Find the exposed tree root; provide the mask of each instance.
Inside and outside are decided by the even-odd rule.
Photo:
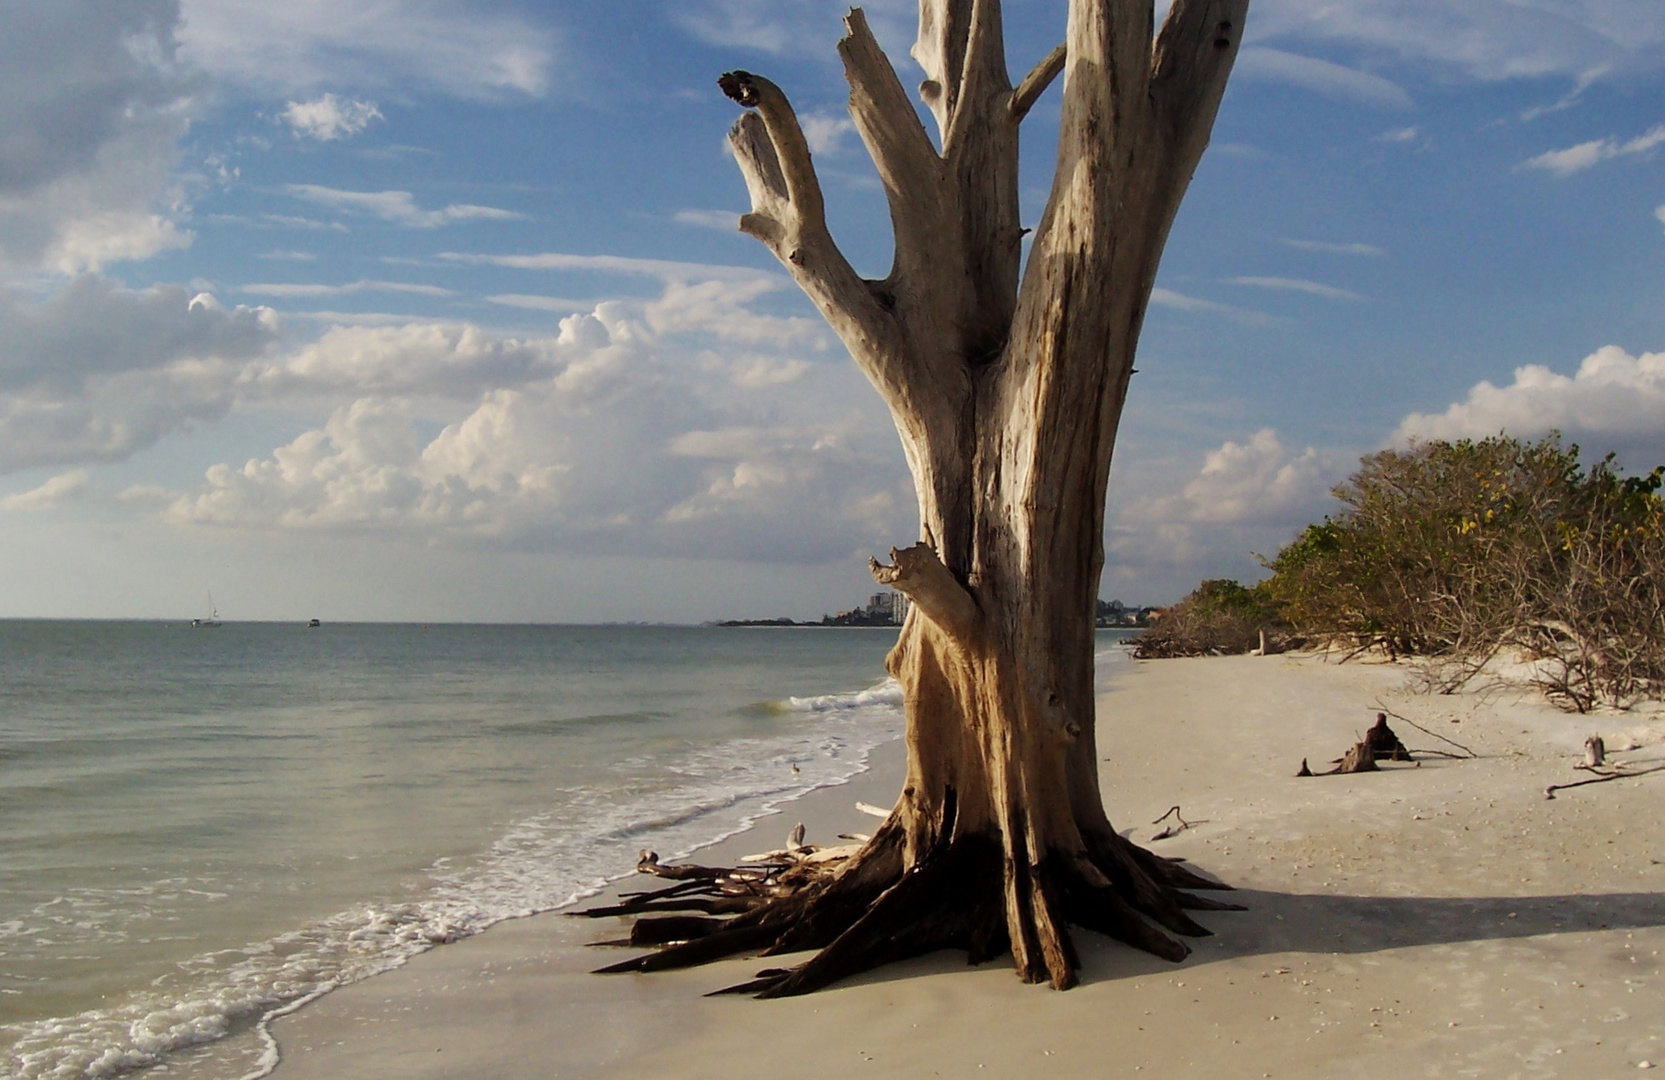
[[[1085,850],[1066,855],[1052,852],[1033,864],[1008,858],[997,836],[979,831],[936,846],[917,866],[903,868],[903,830],[888,822],[856,856],[809,867],[802,855],[755,868],[666,868],[644,859],[641,870],[685,879],[682,885],[578,913],[594,917],[678,909],[705,912],[715,902],[744,900],[749,906],[727,919],[698,915],[657,915],[638,919],[628,939],[604,944],[661,947],[656,951],[599,969],[600,974],[688,967],[747,952],[769,955],[818,950],[810,960],[790,969],[766,969],[751,980],[713,992],[772,998],[805,994],[880,965],[946,948],[963,948],[974,965],[1011,951],[1021,978],[1066,989],[1074,984],[1080,963],[1068,926],[1089,929],[1173,962],[1183,960],[1191,950],[1173,935],[1206,936],[1212,933],[1185,913],[1189,910],[1226,911],[1243,908],[1186,891],[1230,889],[1112,833],[1090,837]],[[699,895],[699,891],[733,892],[745,889],[749,897]]]

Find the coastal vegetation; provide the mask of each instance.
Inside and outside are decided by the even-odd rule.
[[[946,947],[966,948],[976,963],[1009,953],[1023,980],[1072,987],[1080,964],[1069,926],[1085,926],[1176,962],[1190,950],[1172,935],[1208,934],[1186,910],[1228,907],[1185,890],[1223,886],[1134,844],[1110,824],[1100,795],[1094,686],[1094,630],[1108,473],[1139,334],[1170,227],[1208,142],[1241,36],[1249,0],[1173,0],[1158,31],[1150,0],[1070,0],[1064,42],[1015,83],[1008,72],[999,0],[921,0],[914,56],[926,74],[919,91],[939,127],[934,140],[859,9],[849,12],[838,48],[850,87],[849,111],[887,192],[894,237],[894,264],[884,280],[861,279],[833,240],[807,137],[783,89],[759,74],[729,71],[718,84],[745,111],[728,137],[753,204],[739,228],[765,245],[812,300],[889,407],[915,482],[921,537],[871,566],[875,580],[906,595],[911,606],[887,665],[906,698],[907,781],[885,821],[841,865],[718,923],[638,924],[644,944],[662,930],[683,941],[609,970],[656,970],[761,948],[768,954],[820,950],[801,966],[768,972],[741,989],[767,997],[804,993],[881,963]],[[1045,209],[1030,229],[1020,216],[1018,135],[1026,115],[1061,74],[1062,100],[1055,173]]]
[[[1171,610],[1138,644],[1138,656],[1165,656],[1244,652],[1259,646],[1263,631],[1270,649],[1309,643],[1416,659],[1431,689],[1448,693],[1464,687],[1498,658],[1527,660],[1534,680],[1555,702],[1584,713],[1599,704],[1622,708],[1665,691],[1665,466],[1627,477],[1612,454],[1585,466],[1578,448],[1553,435],[1532,442],[1501,435],[1481,440],[1432,441],[1370,455],[1334,492],[1342,507],[1322,522],[1309,525],[1265,564],[1270,576],[1249,588],[1232,581],[1206,581]]]

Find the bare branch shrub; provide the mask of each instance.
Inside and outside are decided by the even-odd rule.
[[[1288,643],[1288,631],[1262,587],[1248,588],[1229,578],[1205,581],[1157,620],[1135,643],[1134,656],[1140,658],[1243,654],[1261,647],[1263,631],[1268,651],[1281,651]]]
[[[1419,659],[1428,686],[1446,693],[1465,685],[1504,649],[1516,649],[1535,662],[1538,683],[1555,701],[1582,712],[1600,704],[1625,707],[1665,689],[1665,501],[1659,497],[1665,466],[1643,477],[1622,478],[1612,455],[1584,470],[1577,445],[1564,446],[1556,434],[1532,443],[1501,435],[1483,440],[1434,441],[1372,455],[1334,492],[1345,508],[1322,523],[1309,526],[1267,564],[1273,575],[1252,590],[1294,632],[1354,648]]]

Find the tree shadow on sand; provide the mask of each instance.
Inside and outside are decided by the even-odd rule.
[[[1246,912],[1208,913],[1202,917],[1215,936],[1189,940],[1195,951],[1186,961],[1176,966],[1087,931],[1077,931],[1083,985],[1183,970],[1218,961],[1273,954],[1362,954],[1422,946],[1470,943],[1600,931],[1665,927],[1665,893],[1610,893],[1500,897],[1397,897],[1303,894],[1242,890],[1223,895],[1248,907]],[[964,963],[963,951],[943,951],[917,960],[895,964],[844,981],[843,985],[886,982],[929,972],[950,972]]]
[[[1225,946],[1207,950],[1219,956],[1235,957],[1281,952],[1362,953],[1417,946],[1500,940],[1587,931],[1665,926],[1665,893],[1612,893],[1499,897],[1397,897],[1278,893],[1242,890],[1230,895],[1250,909],[1244,914],[1211,916],[1214,941]]]

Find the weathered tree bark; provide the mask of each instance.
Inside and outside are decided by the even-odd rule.
[[[1240,39],[1248,0],[1175,0],[1158,35],[1151,0],[1071,0],[1065,42],[1014,88],[1007,73],[999,0],[922,0],[915,56],[928,75],[920,90],[940,129],[937,149],[859,10],[850,11],[839,49],[851,89],[849,109],[887,190],[895,241],[894,267],[883,281],[860,279],[831,239],[805,136],[782,90],[764,77],[736,70],[721,77],[722,91],[747,109],[729,136],[753,202],[739,227],[771,249],[817,306],[890,407],[917,487],[922,540],[871,566],[876,579],[907,594],[914,604],[887,665],[906,691],[908,781],[887,822],[833,880],[737,918],[719,932],[640,960],[635,969],[672,966],[767,943],[773,953],[818,947],[814,960],[743,987],[769,996],[807,992],[854,971],[943,946],[968,947],[974,963],[1010,949],[1022,978],[1071,987],[1078,964],[1066,924],[1088,927],[1175,961],[1189,950],[1166,933],[1207,934],[1183,909],[1228,907],[1178,890],[1219,886],[1127,842],[1112,829],[1099,794],[1093,686],[1093,619],[1101,569],[1106,485],[1140,329],[1169,228],[1208,139]],[[1018,199],[1018,134],[1022,119],[1057,75],[1064,75],[1062,127],[1053,187],[1024,266]]]

